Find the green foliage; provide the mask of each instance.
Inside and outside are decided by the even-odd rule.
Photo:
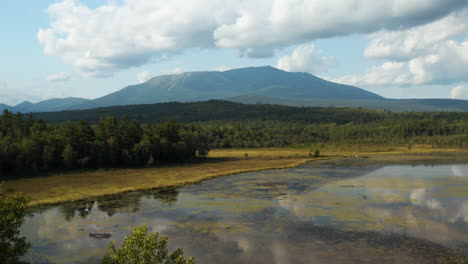
[[[309,157],[319,157],[320,155],[320,150],[318,149],[314,149],[312,146],[309,151]]]
[[[213,136],[212,148],[254,148],[263,147],[314,146],[311,153],[322,144],[333,144],[337,145],[356,144],[432,144],[436,147],[459,147],[464,148],[468,147],[468,121],[458,120],[454,121],[429,119],[421,120],[407,119],[403,117],[399,119],[391,119],[363,124],[357,124],[353,123],[341,124],[330,123],[324,124],[289,121],[247,121],[239,122],[235,121],[225,122],[215,121],[202,124]]]
[[[142,123],[149,123],[162,122],[170,120],[187,123],[194,122],[223,121],[257,121],[270,120],[308,123],[306,124],[317,123],[324,124],[328,123],[345,124],[351,123],[358,124],[364,124],[378,122],[386,120],[411,120],[415,121],[430,120],[438,122],[468,121],[468,112],[395,112],[364,109],[329,107],[297,107],[281,105],[263,104],[243,104],[218,100],[212,100],[203,102],[176,103],[178,102],[138,105],[117,106],[76,111],[33,113],[33,117],[42,119],[50,123],[62,123],[68,121],[76,122],[83,120],[95,124],[100,121],[101,117],[109,114],[118,119],[127,116]],[[450,109],[450,105],[457,102],[453,100],[448,100],[446,107]],[[381,107],[381,101],[374,101],[377,107]],[[468,110],[464,101],[459,102],[465,105],[462,109]]]
[[[139,228],[134,228],[130,236],[126,237],[121,247],[117,249],[114,242],[110,243],[107,254],[102,258],[102,264],[195,264],[194,258],[184,259],[183,250],[180,248],[169,254],[167,247],[168,243],[168,239],[167,236],[160,237],[159,233],[152,233],[148,234],[148,230],[146,226]]]
[[[40,172],[48,172],[52,170],[65,170],[79,169],[152,166],[161,162],[178,162],[206,156],[210,150],[212,139],[209,131],[199,125],[190,125],[171,122],[141,125],[137,122],[125,117],[120,121],[111,116],[105,116],[95,127],[84,121],[74,123],[68,122],[58,125],[47,125],[43,121],[30,119],[18,114],[14,115],[6,110],[0,117],[0,179],[7,176],[11,177],[20,174],[26,174],[33,175]]]
[[[313,157],[319,157],[320,155],[320,150],[318,149],[316,149],[313,154]]]
[[[75,157],[76,155],[71,144],[66,144],[64,148],[62,153],[63,163],[66,168],[73,168],[75,163]]]
[[[105,110],[117,116],[103,116],[95,125],[82,121],[74,123],[68,122],[54,125],[6,111],[0,117],[0,175],[31,174],[38,172],[48,172],[52,170],[152,166],[166,162],[176,162],[185,161],[198,157],[205,157],[211,148],[248,148],[302,146],[311,146],[310,156],[314,155],[315,149],[323,149],[323,144],[341,146],[341,151],[348,144],[403,144],[411,147],[415,144],[428,144],[434,147],[468,147],[468,113],[447,113],[443,112],[423,113],[395,113],[388,111],[374,111],[362,109],[304,107],[293,107],[269,105],[244,105],[222,101],[211,101],[196,103],[174,103],[118,107]],[[55,113],[44,113],[43,116],[58,115],[66,119],[82,118],[92,122],[102,114],[102,108],[86,111]],[[154,121],[172,119],[184,122],[205,121],[197,123],[179,123],[174,121],[153,123]],[[132,118],[148,123],[141,125]]]
[[[23,263],[18,259],[25,254],[30,246],[24,237],[19,237],[19,229],[23,223],[26,212],[28,200],[23,196],[19,194],[7,195],[0,187],[0,263],[5,264],[12,264]]]

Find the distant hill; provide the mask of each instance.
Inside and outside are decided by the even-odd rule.
[[[4,104],[0,104],[0,110],[7,109],[14,112],[21,112],[25,113],[34,112],[46,112],[59,111],[64,110],[79,104],[89,101],[88,99],[70,97],[68,98],[59,98],[61,99],[56,98],[43,101],[37,103],[33,103],[26,101],[14,106],[9,106]]]
[[[277,105],[261,104],[241,104],[228,101],[212,100],[210,101],[181,103],[175,102],[139,105],[117,106],[91,109],[42,113],[35,113],[34,117],[39,118],[52,123],[61,123],[67,121],[76,122],[82,120],[92,123],[96,123],[104,116],[109,114],[119,118],[125,116],[143,123],[153,123],[163,121],[194,122],[217,121],[249,121],[262,120],[293,121],[311,123],[335,123],[339,124],[352,123],[365,123],[379,121],[392,116],[400,118],[405,117],[412,120],[420,120],[429,117],[435,120],[443,120],[447,121],[456,120],[468,120],[468,112],[409,113],[392,113],[384,111],[350,108],[320,107],[297,107]]]
[[[32,109],[34,104],[28,101],[25,101],[21,103],[16,105],[17,106],[12,107],[12,110],[16,112],[32,112],[31,109]],[[48,110],[43,110],[46,111]]]
[[[364,108],[379,110],[389,110],[399,112],[427,112],[450,111],[468,111],[468,101],[455,99],[390,99],[384,98],[376,100],[374,99],[289,99],[267,96],[262,96],[254,94],[249,94],[227,99],[227,100],[240,103],[251,104],[261,103],[266,104],[273,104],[293,106],[335,107]]]
[[[213,71],[203,72],[190,72],[179,74],[157,76],[142,84],[128,86],[114,93],[71,107],[70,110],[90,109],[100,107],[123,105],[152,104],[162,102],[185,102],[204,101],[216,99],[248,104],[254,104],[258,102],[293,106],[342,107],[359,107],[379,110],[428,112],[433,111],[468,111],[468,101],[447,99],[387,99],[376,94],[357,87],[330,82],[307,73],[288,72],[268,66],[236,69],[222,72]]]
[[[2,111],[6,109],[9,110],[13,109],[12,108],[11,106],[4,104],[0,104],[0,111]]]
[[[150,104],[106,107],[84,110],[76,110],[55,112],[39,113],[33,113],[35,118],[40,118],[48,122],[57,123],[68,121],[76,122],[82,120],[92,123],[97,123],[104,116],[111,115],[121,119],[124,115],[143,123],[151,123],[163,121],[194,122],[215,121],[229,120],[231,121],[264,120],[300,121],[312,123],[328,123],[332,122],[341,123],[371,121],[381,120],[383,112],[379,111],[360,109],[332,108],[306,107],[297,107],[276,105],[258,104],[250,105],[218,100],[209,100],[211,101],[181,103],[177,102]]]
[[[464,100],[440,99],[388,99],[373,93],[357,87],[330,82],[307,73],[287,72],[268,66],[235,69],[221,72],[216,71],[196,72],[188,72],[180,74],[157,76],[142,84],[131,85],[111,94],[92,100],[77,98],[51,99],[37,103],[24,102],[14,107],[0,105],[1,110],[5,108],[13,111],[28,112],[46,112],[68,110],[82,110],[114,106],[150,104],[168,102],[196,102],[212,100],[222,100],[253,105],[257,103],[295,106],[334,107],[365,108],[370,109],[406,112],[468,111],[468,101]]]
[[[190,72],[174,75],[164,75],[155,77],[146,82],[141,84],[128,86],[121,90],[97,99],[89,101],[71,108],[72,109],[88,109],[109,106],[139,104],[150,104],[160,102],[169,102],[173,101],[182,102],[201,101],[213,99],[225,99],[248,94],[253,94],[261,96],[272,96],[284,99],[370,99],[376,100],[384,98],[378,95],[356,87],[330,82],[307,73],[292,73],[267,66],[236,69],[222,72]]]

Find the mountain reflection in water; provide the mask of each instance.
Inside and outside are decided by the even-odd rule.
[[[121,242],[132,226],[147,225],[153,231],[168,234],[171,248],[182,247],[187,256],[194,256],[199,263],[464,263],[468,254],[468,168],[461,164],[429,166],[389,165],[350,160],[345,162],[326,161],[305,165],[299,168],[246,173],[216,179],[178,189],[154,190],[106,197],[95,200],[69,203],[56,207],[38,209],[22,226],[22,233],[33,245],[26,259],[33,263],[98,263],[111,240]]]

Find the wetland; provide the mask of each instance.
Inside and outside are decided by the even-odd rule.
[[[32,245],[24,260],[34,263],[98,263],[112,240],[120,243],[133,227],[145,225],[152,231],[169,235],[171,248],[183,247],[186,255],[195,257],[197,263],[403,263],[468,263],[468,164],[466,157],[452,155],[377,156],[369,158],[350,158],[314,161],[294,168],[248,172],[217,178],[179,187],[139,191],[33,208],[21,229],[21,233]]]

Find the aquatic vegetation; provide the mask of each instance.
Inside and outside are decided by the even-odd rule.
[[[306,263],[310,262],[339,264],[366,263],[392,264],[399,261],[424,264],[429,263],[466,263],[468,254],[468,240],[465,214],[467,197],[463,190],[468,189],[468,168],[460,164],[438,166],[449,159],[434,160],[436,155],[415,155],[401,161],[404,165],[398,165],[396,157],[387,155],[362,158],[323,159],[294,168],[241,173],[227,177],[221,177],[181,187],[176,190],[149,190],[101,197],[87,201],[70,203],[66,211],[57,205],[39,211],[31,218],[27,218],[22,232],[33,242],[31,252],[25,260],[40,259],[40,255],[51,255],[47,258],[57,263],[78,262],[97,263],[104,254],[109,240],[121,243],[132,227],[145,225],[152,232],[169,235],[172,246],[184,248],[185,253],[204,263],[271,263],[272,258],[285,263]],[[256,161],[258,153],[249,153],[249,160]],[[450,194],[455,186],[461,190]],[[89,236],[96,233],[99,239]]]

